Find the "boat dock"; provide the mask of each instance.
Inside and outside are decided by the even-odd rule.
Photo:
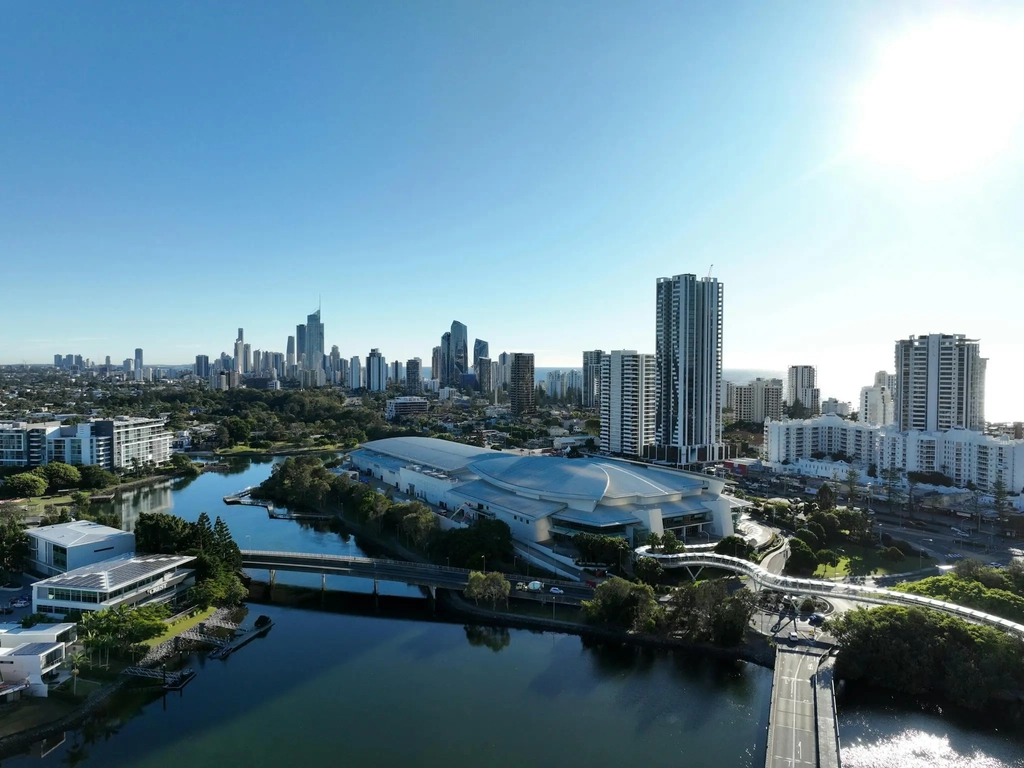
[[[241,635],[235,637],[219,647],[210,654],[212,658],[224,659],[256,638],[266,634],[273,625],[272,621],[264,625],[249,630]]]
[[[190,667],[174,672],[169,672],[164,669],[159,670],[145,667],[134,666],[125,668],[121,674],[137,678],[162,681],[164,690],[180,690],[195,677],[196,673]]]
[[[235,494],[223,497],[223,502],[228,505],[236,505],[257,506],[266,508],[273,517],[274,507],[273,502],[267,501],[262,501],[251,498],[251,492],[255,487],[248,487]]]

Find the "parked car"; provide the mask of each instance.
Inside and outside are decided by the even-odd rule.
[[[564,590],[561,589],[557,587],[551,587],[549,591],[551,595],[552,594],[560,595],[564,594]]]
[[[800,638],[799,633],[795,632],[790,632],[788,638],[791,643],[800,643]]]
[[[11,601],[11,606],[15,608],[25,608],[30,605],[30,601],[24,598],[17,598]]]
[[[0,615],[8,615],[13,613],[13,608],[8,605],[0,606]]]

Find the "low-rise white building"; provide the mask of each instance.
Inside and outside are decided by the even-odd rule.
[[[133,552],[135,547],[134,534],[88,521],[76,521],[26,530],[29,540],[28,571],[45,578]]]
[[[848,417],[852,411],[852,407],[851,403],[843,401],[839,401],[835,398],[829,398],[821,402],[820,409],[822,415],[834,414],[843,417]]]
[[[9,688],[27,690],[31,696],[46,697],[48,692],[47,678],[55,675],[65,657],[65,647],[63,643],[34,642],[25,643],[13,648],[0,647],[0,696]]]
[[[388,399],[386,403],[385,414],[385,419],[390,420],[420,414],[426,414],[429,409],[429,401],[425,398],[417,396],[404,396],[396,398]]]
[[[124,606],[174,602],[195,584],[194,571],[183,567],[196,559],[192,556],[174,555],[126,555],[79,568],[35,583],[32,587],[32,606],[34,612],[56,615],[65,615],[74,611],[89,612]]]

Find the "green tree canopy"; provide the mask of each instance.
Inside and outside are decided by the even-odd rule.
[[[641,581],[652,586],[657,584],[663,576],[663,570],[661,565],[655,558],[644,556],[638,558],[634,566],[634,573]]]
[[[78,468],[61,462],[50,462],[44,467],[49,489],[52,492],[65,489],[76,488],[81,484],[81,474]]]
[[[809,575],[817,568],[818,562],[816,555],[804,541],[798,538],[790,539],[790,552],[785,569],[787,573],[798,575]]]
[[[584,613],[588,621],[635,631],[651,632],[656,628],[659,609],[651,586],[644,584],[635,584],[617,577],[612,577],[599,585],[595,590],[594,599],[583,602]]]
[[[36,497],[44,495],[47,491],[48,483],[46,479],[38,474],[30,472],[9,475],[0,487],[3,491],[5,496],[12,498],[27,497]]]

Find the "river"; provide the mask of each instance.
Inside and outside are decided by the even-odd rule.
[[[321,766],[535,766],[752,766],[763,766],[772,672],[748,663],[715,661],[696,656],[590,646],[574,636],[436,622],[418,604],[403,614],[358,615],[253,605],[276,621],[271,632],[224,661],[192,659],[200,674],[182,693],[143,699],[126,695],[86,730],[66,734],[66,741],[43,757],[11,757],[3,765],[162,768]],[[972,727],[932,711],[899,708],[877,699],[841,707],[840,722],[845,768],[993,768],[1024,765],[1024,739]],[[180,481],[132,493],[118,505],[128,528],[141,511],[170,511],[193,520],[203,511],[223,517],[243,547],[361,554],[356,538],[269,518],[261,508],[224,505],[220,498],[265,478],[272,464],[238,461],[233,474],[208,473],[190,482]],[[319,587],[319,576],[280,573],[279,581]],[[420,597],[420,590],[391,584],[392,595]],[[346,588],[370,592],[360,580],[344,579]],[[343,577],[332,577],[328,585],[340,586]]]

